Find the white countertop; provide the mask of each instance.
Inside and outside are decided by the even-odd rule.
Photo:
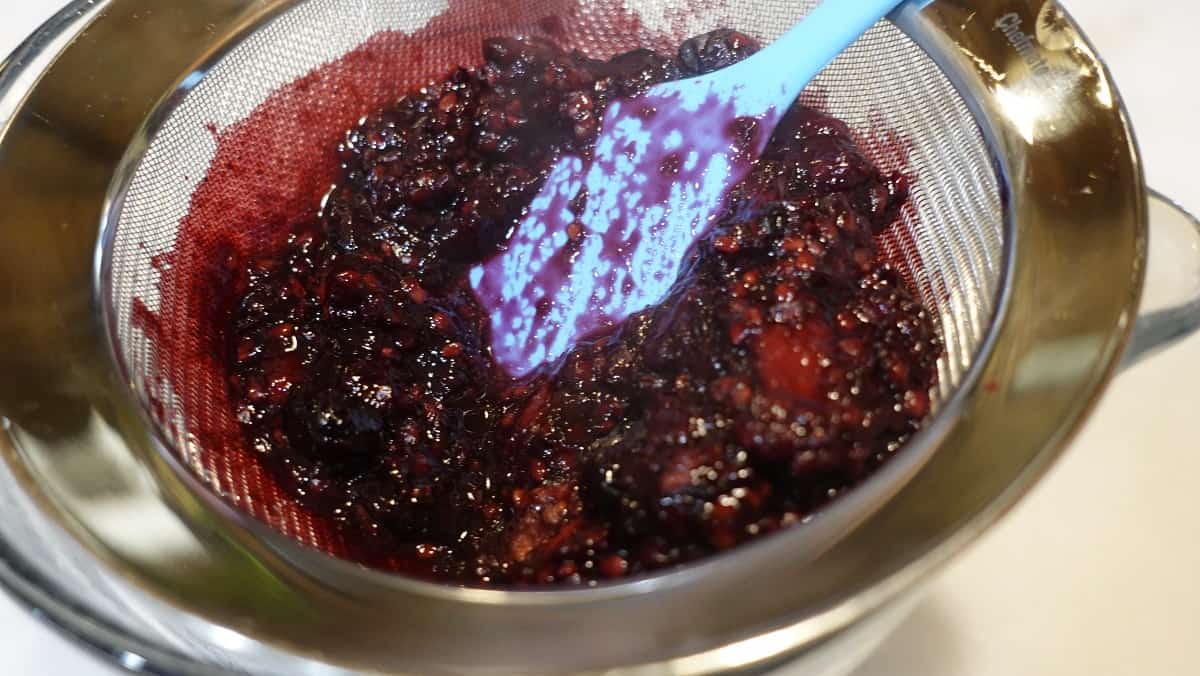
[[[1200,505],[1195,498],[1200,472],[1200,446],[1192,426],[1200,412],[1200,339],[1192,339],[1121,376],[1065,457],[1035,491],[999,526],[943,573],[915,614],[855,676],[1169,676],[1200,673],[1200,660],[1192,652],[1200,631]],[[1189,0],[1066,0],[1065,4],[1084,27],[1112,69],[1138,131],[1150,184],[1200,213],[1200,129],[1200,80],[1195,71],[1200,62],[1200,6]],[[0,673],[13,676],[106,676],[116,673],[0,596]],[[7,54],[60,4],[60,0],[0,0],[0,53]]]

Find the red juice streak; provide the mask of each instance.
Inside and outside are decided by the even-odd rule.
[[[172,266],[174,257],[171,251],[167,251],[151,257],[150,262],[150,266],[161,274],[167,270]]]
[[[495,35],[551,33],[567,46],[586,47],[592,57],[603,58],[637,47],[667,48],[674,38],[651,32],[617,0],[591,3],[585,13],[574,0],[533,3],[451,0],[448,10],[412,33],[389,31],[376,34],[352,51],[275,91],[246,118],[219,131],[211,121],[204,126],[218,140],[214,160],[193,195],[188,215],[181,221],[174,250],[153,264],[159,271],[160,311],[157,315],[135,300],[135,323],[154,345],[157,361],[155,377],[169,383],[186,415],[187,430],[201,450],[198,460],[219,493],[260,520],[305,543],[334,555],[349,554],[346,538],[333,523],[302,508],[277,485],[243,441],[230,401],[227,382],[229,348],[224,331],[231,309],[246,287],[242,273],[248,260],[279,250],[293,224],[311,217],[340,172],[334,151],[343,135],[363,115],[379,109],[454,66],[480,64],[482,39]]]
[[[161,342],[162,328],[158,315],[149,309],[140,298],[134,298],[131,305],[130,324],[139,330],[153,343]]]
[[[151,344],[156,345],[160,344],[163,331],[159,316],[149,309],[140,298],[134,298],[131,303],[130,324],[143,333]],[[156,393],[162,380],[161,368],[156,364],[152,369],[150,374],[155,386],[147,389],[146,393],[146,401],[156,422],[165,425],[169,423],[164,404]]]

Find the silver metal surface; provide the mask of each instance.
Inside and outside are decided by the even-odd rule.
[[[1154,190],[1149,190],[1151,233],[1147,284],[1143,295],[1142,310],[1121,367],[1127,368],[1182,339],[1200,330],[1200,220],[1176,203]]]
[[[926,430],[875,477],[808,525],[681,571],[589,591],[511,592],[454,589],[366,571],[308,550],[207,491],[229,488],[173,453],[186,445],[186,411],[172,429],[154,431],[136,395],[149,385],[137,374],[151,354],[121,317],[134,295],[155,293],[148,259],[120,244],[123,233],[140,232],[167,247],[190,188],[147,179],[166,166],[205,167],[203,139],[179,124],[193,104],[238,119],[271,88],[353,43],[355,26],[287,11],[295,3],[264,0],[112,0],[72,26],[87,29],[47,59],[0,96],[0,111],[8,110],[0,145],[0,258],[0,370],[0,443],[11,477],[0,477],[0,489],[28,506],[24,523],[0,523],[0,534],[31,567],[47,562],[92,578],[56,580],[63,607],[99,620],[78,630],[156,647],[165,661],[184,654],[197,673],[214,668],[288,674],[343,668],[393,673],[551,673],[629,670],[641,673],[702,673],[761,667],[792,657],[813,674],[845,662],[869,643],[867,628],[891,619],[924,579],[1007,509],[1047,467],[1089,410],[1119,361],[1136,314],[1146,249],[1146,201],[1133,140],[1113,84],[1086,42],[1054,2],[940,0],[923,12],[902,12],[897,22],[939,68],[887,26],[867,38],[865,64],[851,55],[828,75],[829,108],[856,124],[884,122],[917,138],[909,164],[918,177],[918,217],[909,221],[917,251],[894,245],[942,321],[948,349],[941,410]],[[798,7],[783,3],[727,5],[724,20],[771,36],[795,17]],[[129,379],[110,361],[99,302],[109,307]],[[398,4],[367,1],[343,8],[385,21]],[[103,294],[93,296],[93,254],[110,253]],[[249,66],[233,59],[248,44],[277,56]],[[688,14],[677,28],[685,33],[711,28],[715,17]],[[293,63],[286,41],[294,30],[314,49]],[[839,77],[870,88],[882,77],[894,86],[863,97]],[[913,65],[922,76],[909,90],[893,84]],[[337,4],[311,0],[301,10],[318,7],[335,17]],[[873,109],[889,101],[885,118],[873,119]]]

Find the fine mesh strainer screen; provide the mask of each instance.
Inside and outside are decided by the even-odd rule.
[[[223,307],[195,278],[222,274],[221,259],[256,249],[314,208],[336,177],[333,151],[343,132],[363,114],[388,104],[406,90],[441,74],[449,65],[481,63],[481,39],[494,35],[539,34],[601,58],[642,46],[668,51],[687,37],[719,27],[733,27],[768,42],[794,23],[815,3],[811,0],[715,0],[702,4],[636,0],[500,2],[496,0],[433,2],[390,0],[307,0],[262,26],[213,65],[155,131],[122,199],[109,252],[108,295],[119,357],[170,444],[205,483],[236,505],[292,537],[337,555],[343,548],[336,529],[296,507],[262,471],[244,447],[217,365],[222,347],[214,336]],[[1001,268],[1002,210],[990,155],[971,114],[948,80],[920,48],[890,23],[879,24],[827,69],[809,91],[810,102],[848,123],[871,158],[884,170],[901,169],[912,178],[912,197],[898,224],[882,236],[881,250],[912,283],[934,316],[946,349],[939,365],[941,399],[959,383],[991,320]]]

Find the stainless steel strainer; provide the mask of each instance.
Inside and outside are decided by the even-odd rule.
[[[721,3],[682,16],[657,2],[547,0],[519,4],[506,13],[489,12],[486,3],[452,4],[450,8],[395,1],[309,0],[265,23],[215,62],[177,104],[162,108],[127,182],[117,186],[109,213],[99,282],[119,359],[144,404],[155,412],[169,447],[214,491],[285,533],[324,550],[339,551],[336,531],[293,506],[245,452],[223,381],[201,365],[224,348],[206,308],[211,292],[178,270],[188,257],[220,258],[223,247],[254,250],[264,228],[277,230],[311,212],[336,174],[332,149],[362,112],[379,108],[454,63],[480,63],[482,41],[489,36],[546,32],[547,17],[553,17],[551,38],[604,58],[648,44],[668,50],[690,35],[720,26],[736,26],[768,41],[797,22],[815,2]],[[998,186],[987,147],[969,110],[940,69],[897,27],[882,22],[823,74],[809,97],[862,133],[864,148],[885,170],[901,169],[914,175],[912,206],[885,237],[883,248],[939,318],[946,351],[940,366],[943,397],[962,381],[992,316],[1001,272],[1003,225]],[[239,231],[231,243],[211,241],[228,230]],[[283,88],[306,75],[302,90]]]
[[[187,673],[550,673],[631,669],[649,673],[700,673],[767,666],[793,657],[800,673],[839,673],[868,652],[911,602],[924,577],[988,525],[1034,481],[1081,421],[1123,356],[1136,316],[1147,253],[1147,199],[1133,141],[1115,89],[1097,58],[1057,3],[1040,0],[941,0],[877,26],[823,74],[808,94],[812,103],[849,122],[876,163],[914,177],[912,206],[883,238],[883,249],[934,311],[945,346],[936,418],[877,475],[806,525],[696,566],[592,591],[517,592],[452,589],[363,569],[320,552],[339,553],[337,532],[293,507],[247,457],[234,430],[224,386],[196,363],[211,356],[205,298],[170,268],[182,256],[220,250],[186,219],[244,223],[246,241],[314,206],[336,168],[324,153],[357,118],[456,62],[477,63],[482,37],[537,32],[600,57],[644,45],[666,48],[691,34],[729,25],[769,40],[796,22],[815,2],[720,0],[689,6],[655,0],[416,3],[397,0],[103,0],[76,3],[21,49],[0,76],[0,192],[13,207],[0,217],[0,280],[15,292],[0,299],[6,381],[0,384],[1,497],[16,518],[3,524],[0,576],[75,634],[118,654],[128,667]],[[1197,285],[1159,293],[1157,312],[1142,319],[1131,353],[1137,355],[1195,326]],[[1197,237],[1192,222],[1166,210],[1155,216],[1175,243]]]

